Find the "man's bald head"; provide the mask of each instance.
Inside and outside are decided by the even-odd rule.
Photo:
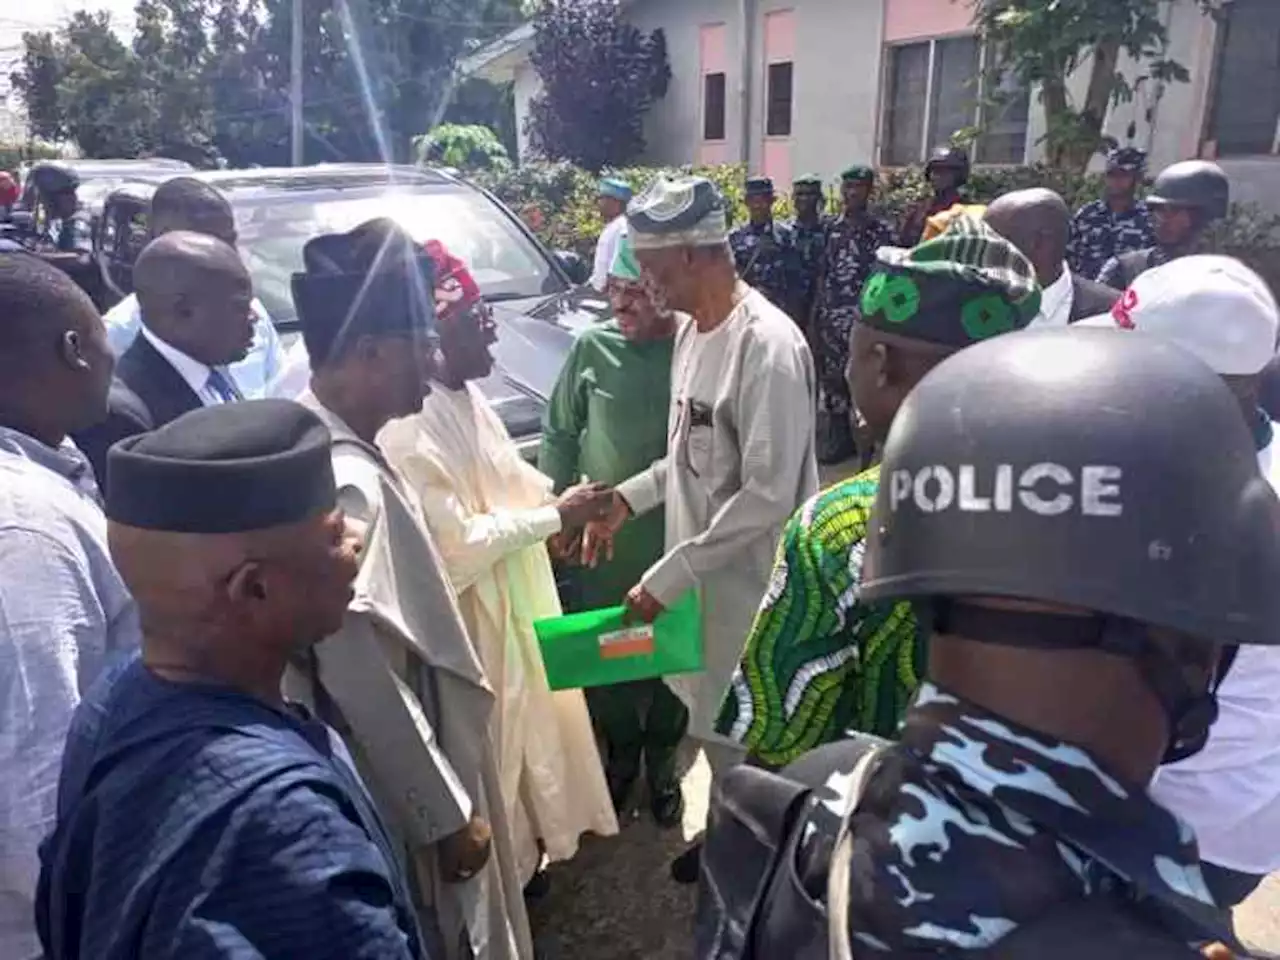
[[[252,344],[251,282],[247,271],[234,248],[211,236],[187,231],[173,231],[154,239],[140,254],[132,274],[144,324],[154,334],[192,358],[210,366],[224,365],[243,358]]]
[[[179,177],[167,181],[158,187],[152,199],[149,214],[149,229],[153,238],[175,231],[190,231],[216,237],[226,243],[234,246],[237,240],[234,216],[229,204],[223,195],[210,185],[192,177]]]
[[[1041,286],[1047,286],[1060,277],[1070,236],[1071,213],[1062,197],[1053,191],[1041,187],[1009,192],[998,198],[988,206],[984,219],[990,226],[1017,247],[1034,264]]]

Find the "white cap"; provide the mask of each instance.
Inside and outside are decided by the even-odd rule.
[[[1170,340],[1202,360],[1221,376],[1246,376],[1258,374],[1276,354],[1280,317],[1274,297],[1263,279],[1238,260],[1224,256],[1200,255],[1181,258],[1139,275],[1108,314],[1081,320],[1079,326],[1108,327],[1138,331]]]

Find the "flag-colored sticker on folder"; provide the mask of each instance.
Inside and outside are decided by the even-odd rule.
[[[600,634],[598,641],[601,657],[606,660],[627,657],[653,654],[655,648],[653,628],[649,624]]]
[[[554,690],[584,688],[699,671],[705,667],[698,593],[691,590],[651,625],[629,621],[623,606],[587,611],[534,622],[549,686]]]

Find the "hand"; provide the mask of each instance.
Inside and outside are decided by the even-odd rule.
[[[613,540],[616,533],[632,514],[630,507],[622,496],[614,490],[612,503],[605,517],[587,524],[582,540],[581,555],[581,562],[591,568],[595,568],[603,557],[608,560],[613,560]]]
[[[487,863],[490,857],[492,833],[489,824],[481,818],[473,816],[470,822],[457,832],[441,840],[438,845],[440,866],[443,879],[450,883],[462,882],[472,879]]]
[[[565,530],[548,539],[547,545],[552,558],[562,563],[571,564],[577,564],[580,560],[582,538],[578,530]]]
[[[642,586],[638,585],[630,590],[624,601],[627,611],[628,617],[646,623],[651,623],[665,611],[665,607]]]
[[[1217,942],[1202,946],[1202,955],[1210,960],[1234,960],[1235,955],[1229,948],[1222,944]]]
[[[590,522],[602,519],[607,516],[612,503],[613,492],[600,483],[578,485],[565,490],[555,504],[560,514],[563,528],[567,530],[579,528]]]

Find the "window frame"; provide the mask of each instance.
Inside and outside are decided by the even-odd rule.
[[[938,45],[943,42],[960,39],[974,39],[978,45],[978,86],[973,113],[973,126],[978,127],[981,122],[988,75],[988,61],[992,45],[983,41],[980,35],[970,31],[892,41],[882,45],[880,95],[878,99],[878,139],[876,152],[878,165],[900,170],[898,165],[888,164],[884,157],[888,144],[888,119],[892,93],[893,57],[896,49],[924,45],[928,45],[924,108],[921,127],[921,141],[916,163],[925,163],[935,144],[930,142],[930,128],[937,111],[934,80],[938,61]],[[1030,152],[1025,136],[1030,134],[1031,122],[1028,116],[1021,159],[1013,162],[1003,161],[985,165],[980,156],[980,137],[969,147],[972,164],[996,167],[1021,165],[1027,163]]]
[[[712,71],[701,74],[702,85],[700,100],[701,126],[701,143],[724,143],[727,139],[728,121],[727,112],[728,100],[727,73],[723,71]],[[713,77],[720,77],[719,127],[720,135],[716,137],[708,136],[708,122],[711,116],[709,90],[709,83]]]
[[[789,140],[794,134],[795,86],[795,64],[793,60],[779,60],[766,63],[765,68],[764,136],[768,139]],[[788,67],[788,93],[786,109],[786,132],[773,132],[772,127],[774,99],[773,94],[773,71],[775,67]]]

